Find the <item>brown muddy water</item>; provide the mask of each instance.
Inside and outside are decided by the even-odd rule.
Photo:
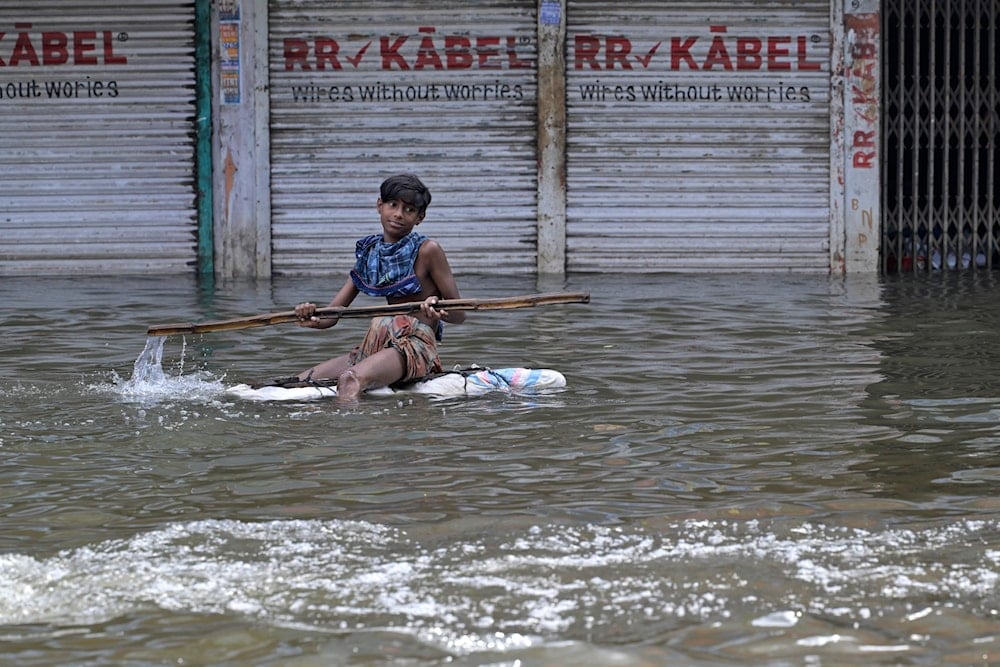
[[[564,282],[535,283],[534,278],[465,279],[464,296],[490,297],[559,290],[592,292],[592,303],[470,315],[466,325],[447,327],[444,363],[557,368],[570,380],[560,394],[437,400],[416,396],[366,397],[359,409],[341,410],[331,403],[259,404],[229,399],[225,385],[289,374],[354,345],[365,323],[350,320],[322,333],[286,325],[168,340],[160,375],[137,381],[132,372],[151,324],[228,318],[289,309],[301,299],[326,301],[340,279],[299,279],[201,289],[189,279],[2,279],[0,287],[0,663],[22,665],[362,665],[409,666],[998,665],[1000,657],[1000,278],[983,273],[890,280],[771,275],[572,276]]]

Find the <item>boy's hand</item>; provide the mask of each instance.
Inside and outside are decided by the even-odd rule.
[[[421,311],[424,316],[434,321],[439,320],[443,320],[447,321],[448,311],[441,309],[435,307],[439,300],[438,296],[428,296],[421,304]]]
[[[316,307],[314,303],[307,302],[298,304],[294,309],[299,321],[298,322],[298,326],[305,327],[315,328],[319,321],[319,318],[315,317]]]

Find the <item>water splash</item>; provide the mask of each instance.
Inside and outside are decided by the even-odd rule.
[[[132,378],[126,383],[135,386],[143,384],[156,384],[166,381],[166,376],[162,367],[162,359],[166,338],[149,336],[146,341],[145,347],[134,363]]]
[[[166,338],[150,336],[146,341],[145,347],[135,361],[131,379],[116,382],[114,389],[125,401],[142,403],[157,402],[166,399],[209,399],[217,396],[225,389],[221,379],[203,371],[198,371],[189,375],[183,375],[186,342],[182,343],[177,375],[168,375],[163,368],[163,356]]]

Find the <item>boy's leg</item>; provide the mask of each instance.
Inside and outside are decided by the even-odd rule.
[[[346,370],[350,367],[350,354],[345,354],[338,357],[330,359],[319,364],[298,374],[299,380],[324,380],[337,378]]]
[[[350,367],[343,370],[338,378],[338,401],[343,404],[357,404],[362,390],[378,387],[387,386],[401,379],[404,375],[406,369],[403,356],[398,350],[391,348],[385,348]]]

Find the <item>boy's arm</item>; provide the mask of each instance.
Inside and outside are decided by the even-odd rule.
[[[430,240],[421,245],[420,254],[425,255],[430,276],[436,286],[441,300],[456,299],[460,298],[460,293],[449,263],[444,251],[437,242]],[[457,324],[464,322],[466,318],[466,312],[460,310],[451,312],[443,310],[439,311],[442,315],[441,319],[448,323]]]
[[[359,293],[359,291],[349,276],[345,283],[333,298],[329,304],[330,307],[340,306],[345,307],[350,305]]]
[[[313,317],[316,307],[314,303],[301,303],[295,307],[296,313],[300,319],[299,326],[310,328],[323,329],[334,326],[339,320],[335,318],[325,318],[321,319]],[[329,306],[334,307],[338,306],[345,307],[351,304],[359,292],[349,276],[345,283],[330,302]]]

